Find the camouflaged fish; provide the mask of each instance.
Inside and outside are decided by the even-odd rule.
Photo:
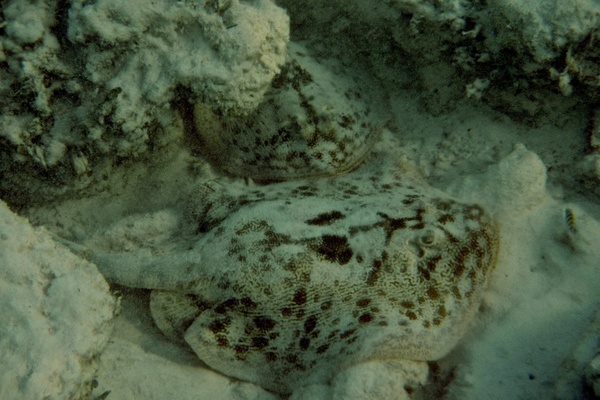
[[[109,279],[129,286],[152,289],[151,312],[158,327],[171,339],[187,343],[208,366],[226,375],[252,382],[279,393],[289,393],[297,385],[327,382],[339,370],[368,360],[390,359],[435,360],[447,354],[465,331],[478,306],[485,283],[495,263],[498,245],[497,225],[479,205],[462,203],[438,190],[424,185],[415,186],[378,175],[356,172],[343,177],[282,183],[246,189],[243,194],[217,193],[216,185],[203,187],[196,193],[198,233],[194,244],[168,254],[154,254],[150,251],[118,254],[86,252]]]
[[[198,103],[194,110],[194,123],[202,154],[220,171],[235,176],[248,177],[258,181],[276,181],[309,177],[338,175],[356,168],[368,154],[380,137],[383,124],[382,116],[369,104],[381,104],[365,89],[376,86],[360,77],[345,76],[317,63],[300,44],[289,43],[288,60],[281,72],[273,81],[260,106],[248,116],[216,116],[206,104]]]

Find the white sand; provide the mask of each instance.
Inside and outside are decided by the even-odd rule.
[[[598,351],[600,288],[600,211],[597,195],[579,182],[578,165],[584,156],[588,115],[583,108],[538,115],[535,125],[522,123],[474,99],[459,98],[432,113],[430,103],[423,107],[423,91],[407,84],[411,77],[399,70],[396,85],[386,84],[382,89],[389,98],[392,118],[381,147],[394,156],[405,173],[420,174],[430,183],[462,199],[480,202],[501,221],[501,254],[474,327],[451,354],[431,367],[427,383],[413,397],[471,400],[490,399],[585,399],[584,383],[600,385],[589,364]],[[3,399],[36,398],[44,390],[49,399],[62,399],[78,390],[78,385],[94,376],[97,383],[92,399],[109,391],[108,400],[143,399],[274,399],[278,397],[248,383],[235,382],[207,369],[190,351],[167,341],[155,328],[149,315],[146,291],[120,288],[123,311],[116,317],[114,334],[98,361],[98,367],[68,375],[66,366],[84,350],[71,348],[62,339],[40,333],[41,316],[32,318],[32,329],[17,332],[23,341],[15,347],[29,364],[56,370],[63,380],[45,375],[26,392],[14,382],[28,373],[0,374],[0,387]],[[32,222],[57,235],[93,242],[94,234],[129,216],[183,208],[181,197],[197,182],[227,184],[228,180],[214,175],[202,161],[195,160],[183,144],[175,140],[147,159],[111,171],[100,194],[66,199],[22,211]],[[5,274],[16,266],[37,269],[46,262],[66,264],[72,275],[75,264],[87,271],[90,266],[55,244],[43,230],[33,233],[23,220],[14,220],[9,217],[0,220],[0,244],[8,238],[14,243],[17,229],[24,229],[32,240],[42,240],[50,250],[42,259],[29,260],[35,250],[31,247],[1,247],[0,297],[11,296],[11,305],[39,307],[45,300],[34,286],[18,286]],[[88,314],[78,311],[74,321],[69,307],[55,307],[54,311],[65,336],[83,330],[84,345],[96,351],[104,345],[96,327],[105,316],[96,318],[95,300],[73,292],[72,286],[60,294],[83,308],[95,308]],[[125,224],[130,230],[114,230],[112,240],[132,249],[150,242],[158,246],[178,225],[168,214],[158,214],[145,225]],[[333,384],[299,388],[293,399],[364,399],[364,393],[352,392],[352,371]],[[358,375],[382,393],[395,388],[399,381],[367,367]],[[550,41],[541,38],[532,52],[541,59],[553,58]],[[1,361],[7,357],[7,338],[14,334],[0,328]],[[431,87],[441,87],[457,78],[432,74]],[[100,284],[96,278],[76,283],[86,295]],[[511,2],[504,1],[503,14],[520,13]],[[561,38],[574,41],[577,36],[560,28]],[[524,30],[524,38],[540,38],[532,30]],[[569,226],[564,210],[569,209],[575,221]],[[29,30],[23,37],[43,35],[37,30]],[[579,25],[579,32],[587,33],[591,27]],[[553,18],[546,10],[539,17]],[[381,65],[378,74],[390,73]],[[45,362],[50,358],[56,363],[51,367]],[[434,11],[425,5],[424,15]],[[339,49],[331,52],[332,57],[341,54]],[[111,245],[97,241],[98,248]],[[536,29],[547,25],[535,22]],[[398,391],[398,398],[408,398]]]
[[[43,228],[33,229],[25,219],[14,214],[4,204],[0,203],[0,300],[0,313],[2,320],[0,327],[0,363],[3,367],[0,376],[0,399],[77,399],[88,394],[98,365],[98,358],[112,334],[112,319],[115,305],[106,282],[93,265],[75,256],[65,247],[54,242],[48,232]]]
[[[550,125],[533,130],[477,105],[464,104],[455,112],[436,118],[416,114],[414,101],[408,96],[395,99],[398,119],[410,111],[406,129],[414,133],[411,138],[402,140],[402,147],[397,149],[398,158],[406,163],[418,163],[417,169],[433,177],[439,186],[453,194],[469,200],[478,199],[497,214],[502,224],[501,255],[479,317],[472,331],[455,351],[439,363],[445,368],[456,368],[455,375],[447,388],[449,399],[551,398],[555,383],[566,370],[560,370],[598,310],[600,277],[600,225],[596,219],[600,212],[597,205],[552,182],[546,184],[545,169],[553,163],[564,163],[564,157],[551,158],[548,166],[535,154],[572,153],[582,136],[582,124],[575,121],[569,126],[558,129]],[[167,398],[176,393],[178,398],[270,398],[268,394],[250,385],[231,384],[227,379],[204,369],[190,352],[176,347],[160,336],[149,317],[144,292],[127,290],[123,297],[123,314],[118,317],[115,335],[103,355],[97,377],[99,385],[94,394],[110,390],[110,399],[144,398],[149,399]],[[183,160],[189,158],[184,153],[173,159],[159,172],[128,170],[129,182],[99,196],[31,210],[32,219],[52,225],[61,221],[65,226],[56,230],[77,232],[84,237],[124,215],[161,209],[172,204],[171,194],[187,181]],[[130,235],[152,235],[157,241],[164,237],[164,232],[144,226],[139,232],[131,225]],[[326,399],[330,387],[314,388],[297,393],[296,398],[315,398],[317,392]],[[564,216],[565,207],[572,209],[576,219],[576,234],[570,231]],[[565,398],[581,396],[581,386],[573,383]],[[155,218],[160,222],[156,227],[170,229],[161,218]],[[518,145],[512,153],[509,149],[522,140],[528,147]],[[426,130],[430,133],[424,140],[418,133]],[[124,233],[117,231],[116,239],[123,240]],[[490,163],[502,155],[503,161]],[[581,356],[591,360],[592,353]],[[547,140],[538,140],[542,133]]]

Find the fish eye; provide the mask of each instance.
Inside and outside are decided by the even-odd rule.
[[[436,240],[436,235],[434,231],[432,230],[427,230],[420,236],[419,241],[423,246],[430,246],[434,244]]]

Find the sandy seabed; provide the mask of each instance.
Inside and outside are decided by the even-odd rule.
[[[501,233],[499,258],[475,321],[457,347],[445,358],[429,363],[429,379],[412,393],[397,393],[397,399],[594,399],[600,394],[598,351],[600,332],[600,208],[596,183],[582,179],[581,166],[590,145],[592,107],[582,101],[554,112],[543,111],[528,119],[486,103],[487,83],[469,84],[458,98],[440,96],[439,91],[450,79],[434,67],[421,86],[410,85],[410,71],[399,72],[398,85],[390,86],[391,79],[374,89],[380,102],[369,105],[390,115],[380,141],[359,168],[367,170],[382,156],[394,160],[400,174],[415,176],[459,199],[480,203],[499,220]],[[208,369],[191,351],[165,339],[154,325],[148,309],[148,290],[106,285],[93,266],[53,241],[54,236],[86,239],[134,215],[161,215],[162,210],[181,208],[181,199],[193,185],[208,183],[222,185],[258,185],[250,180],[222,176],[191,150],[182,132],[171,143],[115,168],[98,186],[100,190],[81,191],[60,198],[18,207],[21,218],[3,208],[0,223],[1,299],[6,315],[16,315],[0,333],[1,358],[15,363],[14,374],[0,378],[2,399],[28,399],[42,394],[53,400],[84,393],[93,399],[275,399],[279,397],[250,383],[236,381]],[[101,240],[160,243],[177,224],[158,217],[142,228],[133,224],[130,232],[115,231],[112,238],[106,235]],[[323,66],[338,71],[341,63],[323,55],[330,42],[319,42],[297,26],[299,39],[294,37],[294,14],[291,10],[292,39],[303,43]],[[292,399],[330,398],[332,389],[326,384],[305,388],[300,383]],[[81,274],[70,283],[71,291],[54,295],[51,288],[71,274]],[[565,93],[564,81],[556,80],[555,96],[571,99],[578,93]],[[366,369],[365,374],[374,387],[385,383]],[[341,57],[346,73],[361,69]],[[348,392],[335,398],[358,399],[366,394]],[[37,313],[46,320],[23,329],[23,320],[38,321]],[[13,311],[30,303],[35,315]],[[350,13],[346,22],[337,19],[337,30],[354,20]],[[55,351],[63,346],[73,352],[73,357]],[[69,332],[84,336],[84,340],[72,341]],[[51,373],[54,366],[71,374]],[[545,88],[530,97],[543,98]],[[64,377],[78,383],[70,387]],[[80,365],[95,365],[89,371]]]

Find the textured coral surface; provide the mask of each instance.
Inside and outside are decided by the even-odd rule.
[[[364,0],[195,0],[153,2],[146,0],[0,0],[0,197],[29,222],[6,211],[0,225],[3,308],[12,320],[0,333],[13,352],[0,352],[16,368],[0,371],[0,377],[37,397],[61,398],[92,392],[92,399],[273,399],[282,397],[247,381],[290,394],[292,400],[354,400],[373,398],[468,400],[534,398],[586,399],[597,389],[597,320],[600,280],[598,181],[600,177],[598,95],[598,2],[593,0],[558,1]],[[497,248],[482,242],[474,212],[482,210],[500,224],[497,268],[483,273],[481,267]],[[102,324],[111,303],[100,275],[84,258],[93,259],[122,301],[122,312],[114,320],[115,333],[98,359],[108,331]],[[412,304],[390,295],[392,285],[417,297]],[[352,357],[338,357],[338,349],[359,358],[374,354],[376,359],[356,364]],[[400,360],[396,357],[433,358],[447,354],[436,361]],[[54,242],[69,243],[79,258]]]

